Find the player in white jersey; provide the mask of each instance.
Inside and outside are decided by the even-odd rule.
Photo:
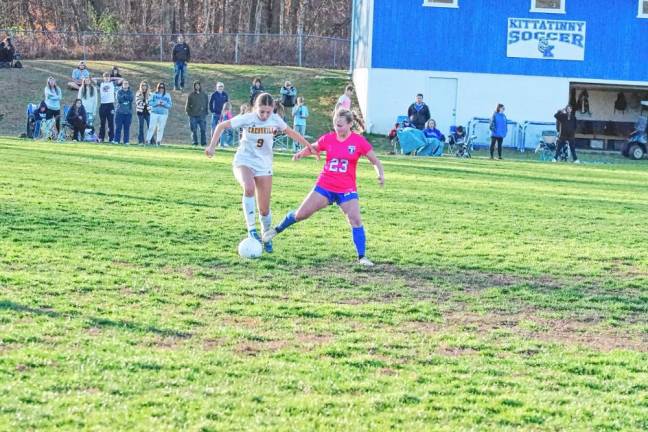
[[[311,144],[287,125],[281,117],[273,113],[274,100],[269,93],[261,93],[256,99],[252,112],[237,116],[228,121],[219,123],[213,134],[210,144],[205,150],[207,157],[213,157],[216,146],[224,130],[230,128],[243,130],[241,140],[233,161],[233,170],[236,178],[243,190],[242,202],[244,215],[249,235],[261,242],[261,237],[256,229],[255,194],[259,212],[259,217],[263,233],[271,228],[270,200],[272,185],[272,165],[274,136],[277,131],[283,132],[290,138],[295,140],[305,147],[312,148]],[[268,242],[263,244],[266,252],[272,252],[272,243]]]

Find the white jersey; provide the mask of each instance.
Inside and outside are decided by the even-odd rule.
[[[111,82],[101,82],[99,87],[100,99],[100,104],[107,104],[109,103],[114,104],[115,100],[115,85]]]
[[[245,166],[251,168],[257,176],[266,175],[272,175],[273,144],[276,131],[284,131],[288,126],[281,117],[273,113],[267,120],[263,121],[259,119],[256,113],[252,112],[237,116],[230,120],[233,129],[242,129],[242,135],[240,143],[233,162],[235,166]]]

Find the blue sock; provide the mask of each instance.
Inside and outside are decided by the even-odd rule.
[[[365,250],[366,238],[364,229],[363,225],[359,227],[353,227],[352,229],[353,239],[357,252],[359,258],[363,258],[365,255]]]
[[[275,227],[275,230],[279,233],[286,229],[297,222],[294,211],[290,211],[285,217],[280,224]]]

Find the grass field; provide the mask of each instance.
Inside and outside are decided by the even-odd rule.
[[[0,430],[212,431],[235,430],[553,430],[648,430],[648,250],[646,243],[648,204],[648,172],[643,165],[557,165],[520,161],[385,158],[386,188],[378,188],[368,162],[358,168],[369,257],[379,264],[370,270],[355,267],[349,231],[337,209],[330,208],[276,238],[274,254],[252,262],[239,259],[234,248],[244,235],[238,190],[231,175],[232,152],[221,152],[209,161],[198,151],[182,147],[150,148],[36,143],[0,138]],[[298,204],[312,186],[321,165],[312,159],[295,163],[280,154],[275,159],[274,220]]]

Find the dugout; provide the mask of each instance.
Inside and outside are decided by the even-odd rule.
[[[642,113],[641,100],[648,100],[648,87],[642,86],[602,84],[579,82],[570,82],[569,101],[574,108],[577,120],[576,147],[580,149],[608,151],[620,151],[632,131],[638,118]],[[644,106],[644,115],[647,111]]]

